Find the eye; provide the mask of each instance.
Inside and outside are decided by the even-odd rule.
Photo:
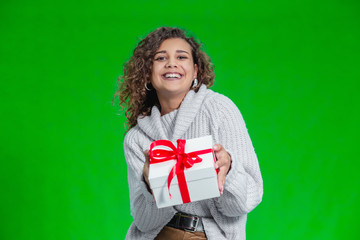
[[[161,61],[165,60],[165,57],[163,56],[159,56],[154,59],[156,61]]]
[[[183,59],[187,59],[189,57],[180,55],[179,57],[178,55],[178,59],[181,59],[179,60]]]

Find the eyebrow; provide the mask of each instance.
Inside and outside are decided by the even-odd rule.
[[[189,54],[187,51],[183,50],[176,50],[177,53],[184,53]],[[166,50],[161,50],[163,51],[159,51],[155,53],[155,55],[158,54],[162,53],[166,53]]]

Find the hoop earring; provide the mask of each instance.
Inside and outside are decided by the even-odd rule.
[[[192,88],[194,88],[198,85],[198,81],[197,78],[195,78],[193,83]]]
[[[144,85],[146,90],[149,91],[151,90],[147,87],[147,85],[146,81]]]

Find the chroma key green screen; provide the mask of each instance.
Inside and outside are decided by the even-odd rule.
[[[242,113],[258,157],[264,183],[264,194],[262,203],[248,215],[247,240],[313,240],[360,239],[359,220],[359,110],[360,2],[353,0],[321,0],[267,1],[263,0],[209,1],[85,1],[5,0],[0,3],[0,92],[1,100],[0,231],[0,240],[113,240],[124,239],[132,218],[130,214],[126,165],[123,152],[124,116],[112,103],[117,77],[122,74],[123,63],[128,60],[138,41],[160,26],[175,26],[183,28],[202,42],[204,50],[214,62],[216,78],[213,90],[224,94],[233,100]]]

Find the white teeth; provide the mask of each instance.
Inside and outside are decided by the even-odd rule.
[[[180,74],[170,73],[172,74],[165,74],[165,77],[168,78],[181,78]]]

